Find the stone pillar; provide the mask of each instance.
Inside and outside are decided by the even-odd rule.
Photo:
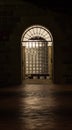
[[[25,69],[26,71],[25,62],[26,62],[25,59],[25,46],[22,46],[22,78],[24,81],[25,77]]]
[[[48,71],[50,78],[51,80],[52,78],[52,46],[48,46]]]

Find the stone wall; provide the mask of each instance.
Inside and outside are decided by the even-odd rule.
[[[72,49],[72,23],[71,16],[50,11],[40,9],[37,7],[29,3],[19,2],[0,2],[0,86],[5,85],[13,85],[22,83],[22,62],[21,41],[21,37],[23,33],[28,27],[32,25],[37,24],[44,26],[48,29],[49,29],[53,36],[53,82],[56,83],[72,83],[72,60],[71,56],[72,54],[71,47]]]

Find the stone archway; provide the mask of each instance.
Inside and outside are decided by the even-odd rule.
[[[22,44],[23,55],[22,62],[23,79],[25,79],[25,77],[31,77],[35,76],[33,77],[37,76],[37,78],[43,77],[44,78],[52,78],[52,50],[53,38],[49,30],[46,28],[40,25],[34,25],[32,26],[25,30],[25,31],[22,36],[21,40]]]

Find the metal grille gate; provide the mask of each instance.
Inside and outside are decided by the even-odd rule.
[[[31,75],[29,76],[43,76],[47,75],[48,77],[48,42],[44,40],[32,40],[34,41],[30,40],[32,41],[23,41],[25,46],[25,75],[27,76]]]

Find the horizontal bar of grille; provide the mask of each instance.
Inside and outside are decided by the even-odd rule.
[[[51,41],[45,41],[39,40],[41,41],[35,40],[31,40],[33,41],[20,41],[23,42],[53,42]]]

